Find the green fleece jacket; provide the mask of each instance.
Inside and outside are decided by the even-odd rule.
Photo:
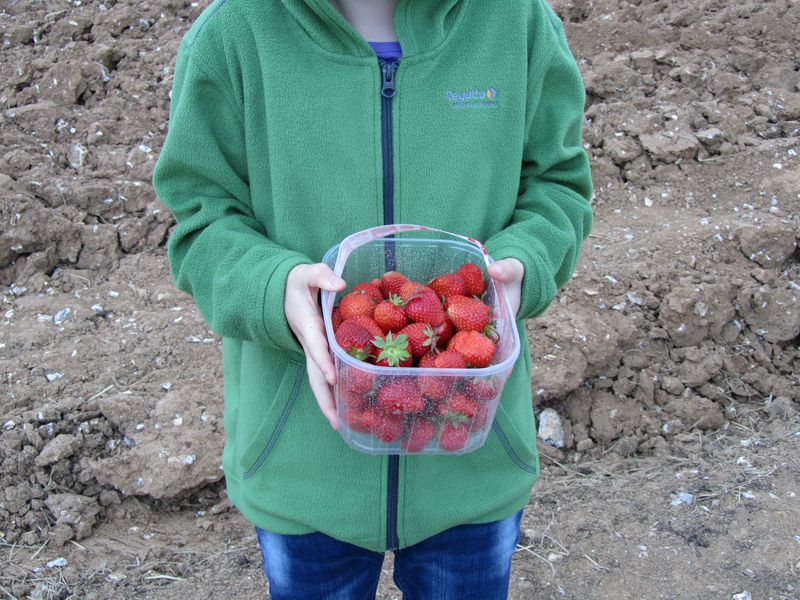
[[[394,25],[404,52],[395,76],[396,96],[382,101],[382,75],[374,51],[326,0],[217,0],[202,13],[182,41],[176,65],[168,134],[154,173],[154,189],[176,218],[167,253],[177,287],[191,294],[211,328],[223,338],[226,443],[222,462],[230,498],[252,524],[287,535],[318,531],[375,551],[407,546],[455,525],[500,520],[524,507],[539,472],[531,397],[531,361],[522,320],[542,313],[572,273],[591,224],[589,165],[581,144],[584,87],[557,17],[543,0],[488,2],[480,0],[397,0]],[[490,435],[482,448],[463,456],[375,456],[350,449],[323,417],[308,386],[302,349],[288,327],[283,308],[287,274],[298,264],[319,262],[326,250],[353,232],[388,222],[424,224],[483,240],[493,258],[516,257],[525,267],[518,327],[524,347],[506,385]]]

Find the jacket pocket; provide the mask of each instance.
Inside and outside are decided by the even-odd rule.
[[[243,479],[251,479],[265,463],[277,443],[297,401],[305,376],[305,365],[289,361],[268,403],[262,398],[261,406],[252,406],[251,410],[243,411],[241,405],[237,432],[238,442],[244,448],[240,456],[240,465]]]
[[[492,427],[492,431],[513,463],[522,470],[538,477],[540,470],[538,454],[536,448],[536,428],[532,408],[514,411],[521,414],[509,414],[502,404],[498,407]]]

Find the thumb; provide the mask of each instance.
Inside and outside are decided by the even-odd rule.
[[[336,292],[341,291],[346,285],[345,281],[336,275],[331,268],[322,263],[319,263],[313,273],[310,283],[314,286],[325,291]]]
[[[488,271],[491,277],[504,283],[508,282],[512,275],[512,271],[507,265],[505,260],[500,260],[488,266]]]

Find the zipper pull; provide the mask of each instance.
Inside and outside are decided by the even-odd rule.
[[[391,98],[395,96],[396,92],[395,76],[398,65],[396,62],[390,62],[388,61],[381,64],[382,82],[381,95],[386,98]]]

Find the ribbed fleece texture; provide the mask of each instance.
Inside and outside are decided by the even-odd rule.
[[[230,497],[248,520],[265,529],[288,534],[318,531],[379,552],[387,547],[387,457],[367,455],[349,448],[323,418],[308,387],[302,350],[289,328],[283,312],[286,277],[297,264],[319,262],[326,250],[354,231],[383,224],[380,73],[374,52],[326,0],[217,0],[201,14],[181,43],[174,77],[169,131],[152,180],[159,197],[177,219],[167,250],[176,286],[192,295],[205,319],[223,339],[226,447],[222,458]],[[539,471],[531,397],[531,363],[522,320],[542,313],[572,273],[591,224],[589,165],[580,143],[584,94],[580,76],[555,13],[542,1],[398,0],[394,23],[403,51],[393,103],[394,221],[428,225],[482,239],[495,259],[515,257],[526,266],[518,325],[524,348],[503,393],[493,431],[483,448],[462,457],[400,457],[397,533],[402,548],[457,524],[486,522],[506,517],[525,505]],[[472,90],[491,91],[488,103],[452,100]]]

